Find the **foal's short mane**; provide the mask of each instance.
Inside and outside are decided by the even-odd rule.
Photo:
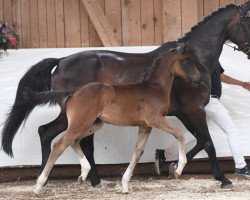
[[[175,48],[176,48],[177,42],[173,41],[175,42],[168,42],[162,45],[163,46],[165,47],[163,48],[167,50],[160,53],[156,54],[156,57],[154,57],[152,63],[150,65],[144,73],[144,74],[140,82],[142,82],[148,79],[152,73],[153,69],[157,66],[158,66],[159,62],[164,56],[170,52]]]
[[[225,7],[220,8],[217,10],[213,12],[209,15],[205,17],[195,25],[192,27],[190,31],[186,33],[183,37],[178,39],[178,41],[179,41],[183,40],[188,39],[188,38],[192,32],[193,31],[197,29],[208,21],[213,17],[219,14],[225,10],[228,9],[234,8],[238,8],[239,6],[234,4],[230,4]]]
[[[157,55],[158,56],[154,58],[151,64],[147,69],[144,74],[141,80],[141,82],[142,82],[148,79],[150,76],[152,72],[155,67],[159,63],[160,59],[164,57],[165,54],[166,56],[167,52],[162,52],[164,53],[160,53]]]

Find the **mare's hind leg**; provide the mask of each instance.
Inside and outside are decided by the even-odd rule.
[[[36,186],[34,192],[34,193],[38,195],[47,181],[47,180],[52,169],[54,164],[58,158],[64,151],[74,140],[74,139],[71,135],[66,132],[66,134],[61,138],[53,144],[53,147],[50,155],[46,165],[44,169],[41,174],[37,180]]]
[[[184,168],[187,162],[185,148],[185,139],[184,135],[182,131],[176,128],[167,121],[164,116],[159,116],[156,121],[155,117],[151,120],[150,118],[147,122],[148,125],[166,132],[171,134],[178,140],[179,152],[179,157],[178,166],[176,170],[175,168],[175,177],[177,178],[181,175]]]
[[[41,171],[43,171],[48,159],[51,152],[51,144],[54,138],[62,132],[66,130],[68,125],[66,114],[63,112],[61,112],[57,118],[51,122],[47,124],[40,126],[38,130],[40,138],[42,154],[42,160]]]
[[[203,149],[207,152],[212,168],[213,174],[216,180],[218,180],[222,182],[221,187],[223,188],[230,187],[232,186],[232,182],[225,177],[219,165],[218,161],[216,157],[216,152],[211,138],[209,132],[207,125],[205,113],[205,111],[201,111],[199,112],[186,114],[184,122],[184,126],[187,123],[192,125],[193,132],[190,132],[195,136],[197,140],[197,144],[196,145],[187,155],[188,161],[191,161],[194,156],[200,151]]]
[[[144,151],[145,146],[148,138],[151,132],[152,128],[150,127],[139,127],[139,131],[137,140],[135,149],[133,154],[132,159],[130,163],[123,176],[122,181],[122,193],[128,193],[129,191],[128,184],[130,180],[134,169],[137,163],[140,159]]]

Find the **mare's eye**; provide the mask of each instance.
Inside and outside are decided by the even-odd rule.
[[[249,10],[244,13],[244,17],[246,17],[250,18],[250,10]]]

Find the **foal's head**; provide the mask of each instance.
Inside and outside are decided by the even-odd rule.
[[[187,44],[182,43],[178,43],[176,47],[172,50],[173,58],[174,59],[172,63],[171,69],[174,76],[179,77],[187,81],[191,81],[192,83],[197,84],[201,83],[202,79],[202,77],[198,69],[196,68],[200,68],[200,64],[195,56],[189,52],[188,51]]]

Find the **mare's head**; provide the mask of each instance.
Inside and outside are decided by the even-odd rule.
[[[202,76],[198,69],[199,69],[201,65],[200,64],[198,60],[194,55],[189,52],[187,43],[177,43],[177,46],[171,50],[174,58],[171,69],[174,76],[179,77],[194,84],[200,84],[202,80]]]
[[[244,4],[240,5],[239,5],[237,9],[238,9],[237,15],[233,18],[229,26],[228,27],[228,35],[230,39],[233,43],[237,44],[239,49],[248,55],[248,58],[250,58],[250,1],[249,1]]]

